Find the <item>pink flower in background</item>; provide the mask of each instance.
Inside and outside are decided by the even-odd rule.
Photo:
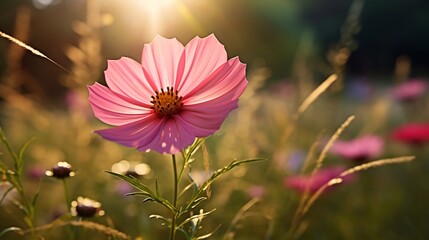
[[[261,198],[266,195],[266,190],[264,186],[260,185],[254,185],[250,187],[247,192],[248,192],[249,196],[253,198]]]
[[[110,60],[105,75],[107,87],[97,83],[89,87],[89,100],[96,117],[102,121],[116,127],[96,131],[99,135],[108,140],[143,151],[155,150],[161,153],[178,153],[193,142],[196,137],[207,137],[218,130],[230,111],[237,108],[238,99],[245,89],[247,82],[245,74],[245,64],[241,63],[237,57],[228,60],[224,47],[213,34],[205,38],[194,37],[185,47],[175,39],[168,39],[158,36],[150,44],[146,44],[143,49],[141,64],[129,58],[124,57],[118,60]]]
[[[342,172],[347,169],[341,166],[336,167],[331,167],[323,169],[318,171],[312,175],[290,176],[284,179],[284,186],[298,191],[302,193],[308,192],[313,193],[315,192],[331,180],[339,176]],[[345,177],[344,181],[348,181],[350,179],[350,175]]]
[[[369,135],[361,137],[352,140],[346,141],[337,140],[333,145],[331,149],[331,153],[335,154],[347,159],[355,161],[360,162],[366,161],[372,158],[378,157],[382,154],[384,147],[384,141],[380,137],[373,135]]]
[[[70,90],[66,93],[65,97],[65,101],[69,110],[72,112],[78,112],[89,118],[90,115],[91,117],[91,110],[86,99],[86,98],[88,98],[78,91],[74,90]]]
[[[421,96],[426,92],[427,88],[428,85],[426,81],[422,80],[409,80],[392,89],[392,94],[395,99],[402,101],[408,101],[413,100]]]
[[[429,123],[410,123],[402,126],[394,130],[394,131],[392,135],[395,140],[406,143],[416,145],[422,144],[428,142],[429,142]]]

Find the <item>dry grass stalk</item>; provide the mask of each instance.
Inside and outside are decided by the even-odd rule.
[[[206,176],[209,177],[210,175],[210,170],[209,153],[207,147],[205,143],[204,142],[201,146],[202,151],[203,155],[203,159],[204,169]],[[209,185],[206,190],[207,197],[210,198],[211,196],[211,189],[210,185]]]
[[[344,178],[345,177],[357,172],[363,171],[371,168],[378,167],[386,165],[395,164],[406,163],[411,161],[416,158],[413,156],[405,156],[401,157],[384,159],[374,161],[367,163],[362,164],[349,169],[343,172],[337,177],[332,179],[327,183],[320,188],[312,195],[308,199],[305,203],[304,207],[298,209],[295,215],[288,235],[290,239],[297,239],[298,230],[303,223],[302,220],[303,216],[307,213],[313,204],[328,187],[336,185],[342,183]]]
[[[320,146],[321,145],[323,133],[325,131],[322,131],[322,132],[311,146],[309,150],[306,158],[300,171],[300,173],[305,173],[312,162],[315,157],[316,153]]]
[[[5,81],[5,85],[15,88],[23,84],[24,79],[22,71],[21,66],[22,59],[25,53],[25,49],[15,44],[10,44],[7,55],[7,65]],[[30,28],[31,16],[31,10],[27,7],[21,7],[17,10],[16,17],[14,33],[14,36],[22,41],[28,41]]]
[[[355,118],[355,116],[351,115],[353,116],[348,117],[345,122],[341,125],[331,137],[328,141],[320,154],[318,159],[317,159],[315,168],[314,169],[312,174],[313,174],[320,169],[323,163],[323,161],[326,157],[327,153],[331,147],[332,145],[338,138],[342,133],[350,124]]]
[[[411,161],[415,159],[415,157],[413,156],[405,156],[401,157],[385,159],[378,160],[356,166],[345,171],[340,174],[339,177],[332,179],[327,183],[321,187],[318,191],[313,194],[307,203],[302,212],[301,215],[305,215],[318,197],[329,187],[335,185],[342,183],[344,178],[345,177],[357,172],[363,171],[368,169],[382,166],[386,165],[395,164],[406,163]]]
[[[291,133],[295,130],[297,120],[302,113],[306,111],[311,104],[324,92],[337,80],[337,75],[333,74],[332,74],[323,82],[315,89],[314,89],[298,108],[297,112],[293,115],[291,121],[286,128],[279,142],[280,146],[283,146],[286,141],[289,137]]]
[[[31,234],[37,232],[41,232],[53,229],[54,228],[62,227],[67,226],[74,226],[92,230],[103,233],[106,235],[116,238],[123,239],[131,239],[130,237],[123,233],[117,230],[98,223],[87,221],[68,221],[58,220],[49,224],[38,227],[35,228],[16,232],[20,235],[26,235]]]
[[[297,114],[301,114],[318,98],[322,93],[326,91],[326,89],[330,86],[337,80],[337,76],[336,74],[332,74],[309,95],[298,108]]]
[[[100,9],[100,0],[87,0],[87,13],[85,22],[78,21],[73,24],[73,29],[79,37],[79,41],[77,46],[70,46],[66,51],[66,55],[70,60],[72,62],[71,73],[61,80],[64,86],[73,89],[78,89],[81,91],[86,93],[86,85],[92,84],[99,79],[102,71],[102,65],[101,46],[102,41],[100,35],[100,29],[102,26],[102,19]]]
[[[335,85],[333,89],[336,90],[340,90],[343,86],[344,69],[352,53],[357,47],[357,43],[355,37],[361,30],[360,16],[364,5],[364,0],[354,0],[351,5],[346,19],[341,29],[340,38],[338,44],[332,49],[328,53],[328,60],[333,70],[338,76],[339,80]]]
[[[355,118],[352,114],[352,116],[348,117],[345,121],[336,131],[331,137],[322,150],[316,162],[316,165],[312,172],[312,175],[316,173],[321,167],[323,163],[323,161],[326,157],[327,153],[335,141],[341,134],[350,124]],[[294,215],[292,219],[291,232],[293,235],[295,232],[295,228],[299,228],[300,222],[302,216],[305,208],[309,200],[310,196],[308,191],[306,191],[302,196],[299,203]],[[315,146],[318,146],[317,140],[313,145],[311,149],[311,152],[315,151]],[[310,159],[306,159],[305,168],[307,168],[308,163],[306,162]]]
[[[43,58],[49,61],[66,72],[69,73],[70,73],[68,70],[56,62],[39,51],[30,46],[15,38],[1,31],[0,32],[0,37],[1,37],[5,38],[14,43],[26,49],[31,52],[35,55]]]
[[[258,198],[253,198],[242,207],[237,213],[234,217],[225,234],[223,240],[230,240],[234,239],[235,234],[233,230],[234,230],[239,223],[239,221],[245,218],[245,215],[249,210],[251,208],[257,203],[261,200]]]

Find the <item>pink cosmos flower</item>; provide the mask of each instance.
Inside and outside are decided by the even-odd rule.
[[[371,158],[377,157],[381,155],[383,151],[384,145],[384,141],[380,137],[373,135],[368,135],[348,141],[344,141],[338,140],[334,143],[331,149],[331,153],[338,155],[346,159],[349,159],[357,162],[361,162],[369,160]]]
[[[237,107],[238,99],[245,89],[247,82],[245,74],[245,64],[241,63],[237,57],[228,60],[224,47],[213,34],[205,38],[194,37],[185,47],[176,39],[167,39],[157,35],[151,44],[146,44],[143,49],[141,64],[129,58],[124,57],[118,60],[110,60],[105,75],[107,87],[97,83],[89,87],[89,100],[96,117],[105,123],[115,126],[112,128],[95,131],[104,138],[129,147],[134,147],[141,151],[148,151],[153,150],[163,153],[175,154],[179,152],[192,143],[196,137],[206,137],[217,131],[228,114]]]
[[[392,94],[395,99],[402,101],[410,101],[415,99],[421,96],[426,92],[427,88],[428,85],[426,81],[422,80],[409,80],[392,89]]]
[[[421,144],[429,142],[429,123],[410,123],[402,126],[394,130],[393,134],[392,135],[395,140],[413,145],[421,145]]]
[[[339,176],[342,172],[347,169],[341,166],[336,167],[330,167],[320,170],[312,175],[290,176],[284,179],[284,186],[299,191],[297,192],[306,193],[304,192],[314,193],[324,185],[333,179]],[[350,180],[351,175],[345,177],[344,181]]]

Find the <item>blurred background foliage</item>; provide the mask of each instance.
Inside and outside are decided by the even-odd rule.
[[[170,186],[171,170],[165,157],[155,153],[141,153],[103,140],[91,132],[106,126],[94,118],[88,105],[86,85],[103,81],[103,71],[107,66],[107,60],[127,56],[139,61],[143,44],[150,42],[156,34],[177,38],[184,44],[197,35],[202,36],[214,33],[225,46],[230,57],[238,55],[248,66],[249,87],[240,101],[240,108],[232,114],[219,132],[207,140],[211,169],[222,167],[232,160],[253,157],[264,157],[269,160],[237,169],[213,186],[211,199],[204,205],[206,211],[219,208],[207,218],[204,231],[217,230],[216,239],[285,239],[300,197],[299,193],[285,188],[283,182],[286,177],[295,175],[307,156],[311,162],[320,151],[320,146],[310,151],[315,142],[324,143],[349,115],[355,114],[356,119],[340,138],[349,139],[370,133],[380,135],[387,143],[382,158],[413,154],[417,156],[416,163],[373,170],[359,174],[355,180],[322,196],[310,211],[302,225],[305,230],[302,239],[425,239],[429,234],[426,222],[429,215],[429,204],[424,197],[429,191],[426,180],[428,150],[425,145],[405,145],[392,140],[391,133],[399,124],[428,120],[427,106],[429,101],[427,93],[415,101],[399,102],[390,95],[390,88],[410,78],[427,78],[428,68],[429,3],[423,0],[360,1],[356,0],[297,1],[285,0],[176,0],[172,3],[165,0],[2,0],[0,4],[0,30],[21,39],[71,71],[69,75],[52,64],[4,40],[0,40],[0,69],[2,102],[0,120],[15,150],[30,138],[35,137],[26,154],[26,180],[30,196],[37,191],[39,181],[43,181],[36,213],[36,225],[44,225],[66,212],[61,182],[39,175],[60,161],[69,161],[77,175],[68,180],[72,198],[82,195],[101,202],[107,216],[91,219],[134,236],[141,236],[145,239],[164,239],[162,224],[147,219],[148,215],[160,212],[153,204],[142,204],[140,199],[122,196],[127,187],[104,172],[121,160],[148,164],[151,170],[140,178],[151,185],[156,174],[162,186]],[[294,123],[293,115],[303,99],[332,72],[338,73],[343,82],[325,93]],[[2,205],[0,209],[0,229],[11,226],[22,226],[20,216],[13,207]],[[230,224],[243,205],[252,201],[255,194],[261,198],[239,222]],[[352,167],[354,163],[329,155],[325,164]],[[65,229],[54,229],[47,233],[47,239],[58,239]],[[203,175],[204,163],[197,160],[192,172]],[[105,239],[104,235],[86,231],[81,235],[93,239]],[[161,190],[168,196],[172,190],[166,187]],[[289,134],[285,134],[291,125],[294,130]],[[299,166],[291,166],[292,157]]]
[[[100,29],[100,36],[102,40],[101,55],[105,59],[116,59],[124,55],[139,60],[142,45],[150,41],[156,33],[169,37],[175,37],[185,44],[196,35],[205,36],[214,32],[232,56],[239,55],[243,61],[252,66],[265,66],[271,70],[270,81],[291,77],[298,48],[305,48],[309,59],[317,74],[326,75],[330,71],[327,65],[327,52],[339,42],[342,27],[348,14],[352,1],[329,0],[325,1],[257,0],[181,0],[179,4],[159,4],[155,8],[151,4],[151,0],[110,0],[100,2],[99,10],[103,21],[108,21],[109,25]],[[425,30],[429,23],[427,15],[429,4],[423,0],[404,1],[400,0],[392,0],[387,4],[383,1],[366,1],[362,9],[360,31],[356,37],[357,48],[350,57],[347,67],[349,75],[382,76],[392,76],[398,57],[405,57],[410,60],[412,67],[411,75],[416,76],[427,74],[427,58],[429,50],[426,46],[429,38],[429,33]],[[76,45],[79,36],[72,29],[74,22],[86,20],[86,0],[3,0],[0,5],[0,25],[3,31],[12,34],[16,23],[16,15],[19,8],[26,5],[31,11],[27,42],[34,46],[66,67],[71,66],[64,53],[70,45]],[[61,93],[57,78],[63,73],[54,66],[41,61],[35,61],[35,57],[27,52],[23,58],[23,66],[36,80],[32,87],[40,91],[49,92],[51,97],[59,97]],[[5,56],[9,42],[4,41],[0,42],[0,54]],[[6,66],[5,57],[0,63],[0,70],[4,70]]]

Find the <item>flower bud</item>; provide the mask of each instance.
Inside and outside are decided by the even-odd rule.
[[[56,166],[55,166],[50,170],[49,170],[44,173],[48,176],[54,177],[59,179],[63,179],[68,177],[72,177],[76,174],[72,171],[70,163],[64,162],[58,162]]]
[[[104,216],[104,212],[101,208],[101,203],[98,202],[88,198],[78,197],[77,200],[73,201],[71,204],[71,212],[73,216],[77,216],[85,218],[92,217],[96,215],[100,216]]]

